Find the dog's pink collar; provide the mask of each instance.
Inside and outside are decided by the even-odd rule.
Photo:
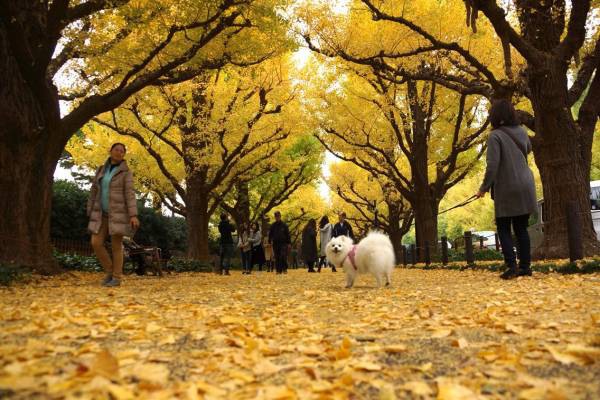
[[[347,259],[345,258],[349,258],[351,263],[355,270],[357,270],[356,263],[355,264],[356,250],[357,245],[353,245],[351,250],[350,251],[342,261],[340,268],[343,267],[344,261]]]

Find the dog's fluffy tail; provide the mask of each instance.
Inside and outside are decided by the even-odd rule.
[[[385,252],[391,259],[392,266],[396,264],[395,255],[393,246],[391,241],[387,235],[378,231],[370,231],[368,235],[359,243],[367,248],[379,248],[384,247],[387,251]]]

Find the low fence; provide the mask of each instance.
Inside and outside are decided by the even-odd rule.
[[[434,262],[440,262],[445,266],[451,261],[449,256],[449,242],[446,236],[442,236],[439,245],[432,245],[426,241],[423,246],[417,246],[414,244],[402,246],[402,263],[405,267],[409,264],[415,265],[418,261],[423,262],[428,265]],[[465,243],[461,246],[464,247],[464,257],[460,261],[465,261],[469,264],[474,264],[475,260],[476,250],[492,249],[498,252],[498,257],[501,258],[500,249],[500,243],[497,233],[486,236],[477,235],[477,237],[473,236],[472,232],[467,231],[460,240],[454,240],[452,251],[457,253],[459,242]],[[486,246],[487,239],[494,237],[494,244],[491,246]],[[452,261],[459,261],[454,258]]]
[[[93,249],[89,241],[74,240],[57,238],[52,238],[51,241],[53,246],[59,253],[70,254],[76,254],[84,256],[90,256],[94,254]]]

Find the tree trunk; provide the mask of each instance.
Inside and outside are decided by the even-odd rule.
[[[544,194],[544,240],[542,246],[534,251],[534,256],[548,258],[568,258],[568,247],[566,217],[567,202],[573,201],[577,203],[581,218],[584,253],[590,255],[598,251],[598,245],[591,219],[589,195],[589,167],[586,161],[586,156],[590,151],[591,142],[586,140],[573,118],[567,99],[566,66],[557,63],[548,65],[544,68],[529,68],[528,73],[528,83],[532,94],[531,98],[535,114],[535,127],[536,135],[533,140],[533,148],[536,163],[540,172]]]
[[[9,263],[18,266],[29,267],[43,273],[54,273],[60,270],[52,255],[50,240],[50,222],[53,174],[62,150],[67,140],[64,134],[58,130],[59,118],[58,100],[55,96],[56,91],[50,82],[30,76],[26,77],[22,75],[8,43],[7,34],[0,23],[0,98],[0,188],[0,263]]]
[[[50,223],[53,175],[57,160],[44,160],[45,152],[43,143],[32,144],[14,142],[7,146],[0,146],[0,170],[12,172],[0,174],[0,258],[0,263],[8,263],[20,267],[32,268],[41,273],[55,273],[60,270],[58,264],[53,260],[50,239]]]
[[[400,214],[398,208],[393,202],[387,202],[388,210],[388,215],[387,219],[388,225],[388,233],[394,249],[396,260],[397,263],[401,260],[402,254],[402,239],[405,233],[402,229],[401,224],[401,219]]]
[[[413,209],[415,221],[415,228],[416,244],[418,249],[419,261],[424,261],[426,243],[428,243],[431,255],[436,254],[437,250],[437,239],[438,235],[437,228],[437,220],[439,208],[439,202],[432,199],[430,195],[417,195],[417,201],[411,204]]]
[[[204,188],[203,181],[200,177],[187,178],[187,189],[186,208],[187,212],[186,216],[188,228],[188,257],[194,259],[202,261],[209,261],[209,244],[208,233],[210,216],[208,212],[209,194]]]
[[[235,205],[232,207],[225,207],[231,215],[233,219],[236,226],[237,227],[244,223],[249,223],[250,219],[250,206],[249,199],[248,182],[241,182],[236,185],[236,192]]]

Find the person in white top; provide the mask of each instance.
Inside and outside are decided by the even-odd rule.
[[[318,272],[320,272],[323,266],[327,266],[328,262],[326,256],[326,247],[328,243],[332,237],[332,232],[333,226],[329,222],[328,216],[323,216],[319,222],[320,234],[320,256],[318,264]],[[332,266],[332,272],[336,272],[335,266]]]
[[[262,244],[262,235],[261,231],[257,222],[253,222],[250,226],[249,241],[251,245],[250,267],[249,274],[256,263],[259,269],[257,270],[262,271],[263,266],[265,263],[265,257],[264,250]]]
[[[243,271],[242,274],[250,274],[251,256],[251,245],[249,239],[249,234],[247,225],[244,223],[242,223],[238,230],[238,242],[237,247],[240,249],[242,266]]]

